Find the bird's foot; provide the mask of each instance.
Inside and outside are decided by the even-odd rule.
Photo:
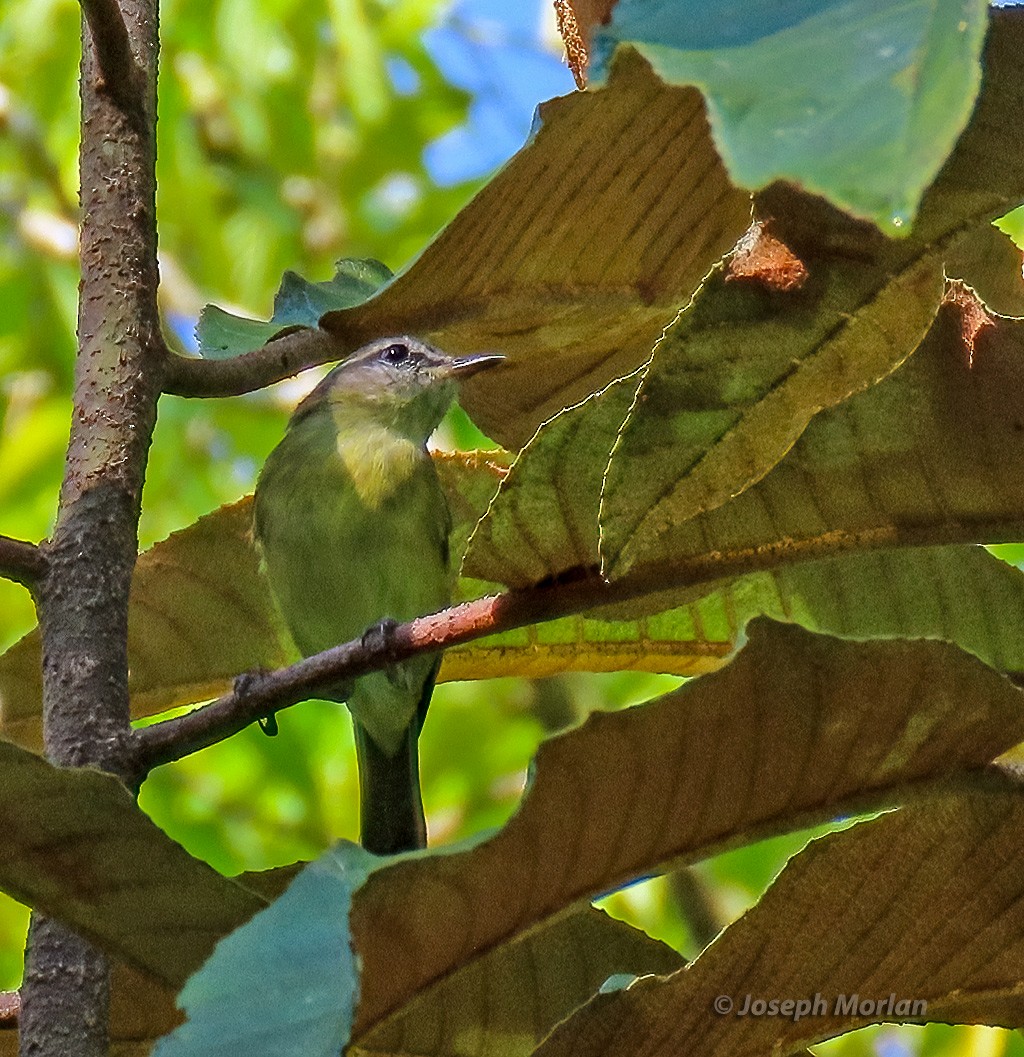
[[[365,631],[361,640],[363,647],[374,652],[382,652],[389,663],[395,663],[396,636],[395,632],[399,625],[398,621],[386,617]]]
[[[240,674],[233,680],[233,691],[236,696],[243,698],[252,694],[257,691],[260,682],[266,674],[266,669],[259,668],[252,671]],[[266,715],[257,718],[257,722],[264,734],[272,737],[278,735],[279,727],[276,717],[276,711],[272,711]]]
[[[384,670],[384,674],[392,685],[405,689],[408,684],[408,672],[399,665],[399,660],[396,656],[397,639],[395,634],[400,622],[390,618],[385,618],[367,630],[362,637],[362,644],[366,649],[383,653],[388,665]]]

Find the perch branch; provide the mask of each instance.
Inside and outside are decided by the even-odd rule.
[[[423,653],[435,652],[492,634],[602,607],[618,606],[637,598],[664,596],[666,606],[679,604],[679,591],[744,573],[833,556],[846,551],[888,547],[975,543],[981,538],[997,541],[1019,538],[1024,527],[1017,519],[980,526],[948,525],[941,532],[891,528],[829,533],[819,539],[779,544],[647,566],[644,571],[609,583],[594,570],[578,570],[574,577],[473,600],[397,626],[382,645],[356,639],[273,672],[254,672],[239,676],[232,691],[192,712],[134,731],[133,780],[139,783],[152,768],[183,758],[235,734],[258,719],[316,695],[317,690]]]
[[[223,397],[251,392],[298,373],[305,368],[340,359],[357,348],[366,335],[360,335],[359,340],[343,341],[323,330],[303,328],[274,339],[254,351],[223,360],[193,358],[177,355],[169,357],[163,390],[169,394],[187,397]]]

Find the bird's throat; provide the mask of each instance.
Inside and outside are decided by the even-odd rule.
[[[369,509],[378,509],[398,490],[403,486],[428,457],[423,448],[412,441],[378,425],[367,423],[361,428],[349,427],[338,434],[336,445],[337,454],[362,504]]]

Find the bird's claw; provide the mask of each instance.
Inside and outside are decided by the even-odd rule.
[[[393,663],[396,641],[395,632],[399,625],[399,621],[389,618],[384,618],[364,632],[361,641],[365,649],[377,652],[382,652],[389,663]]]
[[[236,696],[244,698],[254,693],[257,689],[260,682],[266,673],[265,669],[258,668],[252,671],[242,673],[233,680],[233,691]],[[264,734],[271,737],[275,736],[280,732],[275,710],[268,714],[257,718],[257,722]]]

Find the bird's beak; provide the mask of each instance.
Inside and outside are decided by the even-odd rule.
[[[450,376],[461,380],[484,370],[502,363],[506,359],[503,355],[495,353],[486,353],[452,358],[447,366],[445,373]]]

